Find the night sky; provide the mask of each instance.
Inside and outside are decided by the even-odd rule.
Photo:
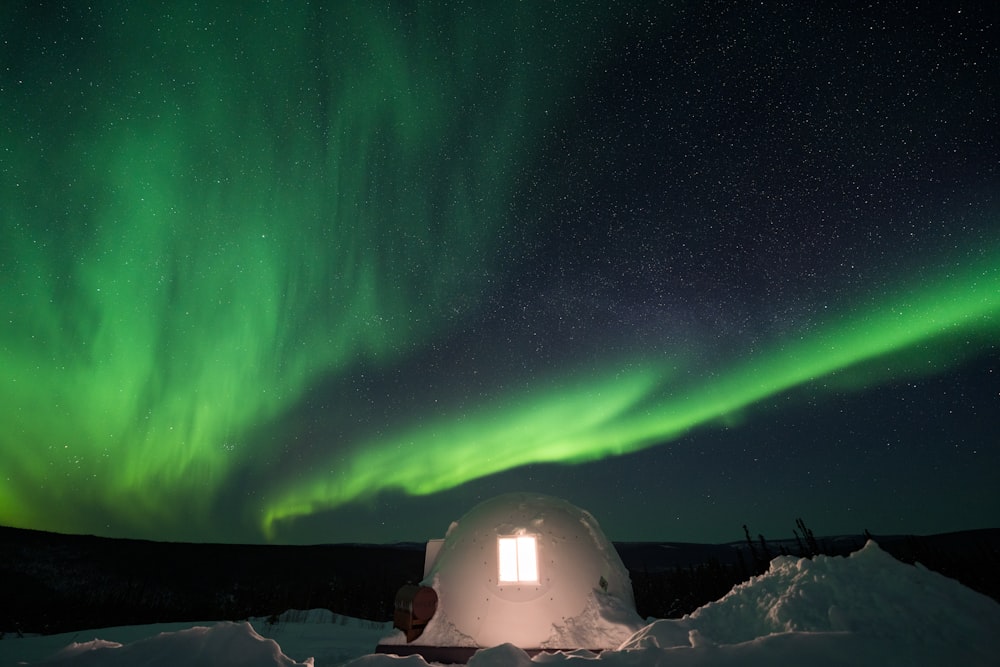
[[[997,108],[1000,43],[993,3],[590,3],[540,2],[4,2],[0,22],[0,524],[103,536],[218,542],[389,542],[435,538],[478,501],[515,489],[553,493],[593,512],[611,539],[721,542],[742,539],[743,524],[770,537],[789,537],[799,516],[818,534],[927,533],[1000,526],[1000,131]]]

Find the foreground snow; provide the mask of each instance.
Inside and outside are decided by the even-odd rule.
[[[871,542],[848,558],[819,556],[814,559],[775,558],[768,572],[733,589],[729,594],[681,619],[652,621],[613,651],[542,654],[532,659],[510,644],[479,650],[468,663],[474,667],[505,667],[591,662],[608,667],[669,666],[768,665],[994,665],[1000,655],[1000,604],[932,571],[901,564]],[[370,654],[380,639],[393,634],[390,625],[338,616],[325,610],[285,612],[277,624],[254,618],[250,622],[116,628],[69,635],[0,641],[0,666],[23,664],[79,666],[152,665],[287,667],[297,665],[371,667],[419,667],[427,664],[420,656],[400,657]]]
[[[252,618],[247,622],[180,623],[108,628],[49,636],[0,640],[0,667],[23,664],[65,665],[69,667],[126,665],[171,666],[214,666],[267,667],[310,664],[320,667],[340,665],[372,651],[381,638],[392,632],[392,623],[376,622],[341,616],[324,609],[306,611],[292,610],[283,613],[275,624],[266,618]],[[272,650],[276,646],[281,653],[275,655]]]

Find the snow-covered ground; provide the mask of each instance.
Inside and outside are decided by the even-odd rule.
[[[614,667],[670,666],[847,665],[1000,665],[1000,604],[924,567],[901,564],[871,542],[850,557],[776,558],[768,572],[737,587],[722,598],[681,619],[652,620],[614,651],[541,654],[531,659],[521,650],[508,644],[479,650],[468,663],[474,667],[511,667],[567,663]],[[429,664],[419,656],[401,658],[372,652],[381,639],[394,634],[391,625],[338,616],[326,610],[287,611],[276,624],[260,618],[241,623],[180,624],[113,628],[55,636],[0,640],[0,667],[23,664],[80,666],[226,666],[267,667],[295,665],[373,667],[418,667]]]

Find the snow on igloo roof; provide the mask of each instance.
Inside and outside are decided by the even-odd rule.
[[[629,574],[617,552],[592,515],[562,499],[535,493],[513,493],[499,496],[479,504],[451,526],[424,584],[434,587],[439,597],[438,611],[418,641],[422,644],[488,646],[509,642],[522,647],[566,647],[609,648],[617,645],[643,624],[636,612]],[[503,551],[510,552],[513,564],[501,565]]]

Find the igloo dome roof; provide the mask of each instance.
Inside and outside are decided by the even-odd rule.
[[[536,493],[510,493],[482,502],[451,526],[439,553],[423,583],[434,588],[439,596],[438,612],[418,641],[422,643],[443,645],[488,646],[510,642],[522,647],[605,648],[616,646],[642,625],[635,611],[630,578],[615,549],[591,514],[561,499]]]

